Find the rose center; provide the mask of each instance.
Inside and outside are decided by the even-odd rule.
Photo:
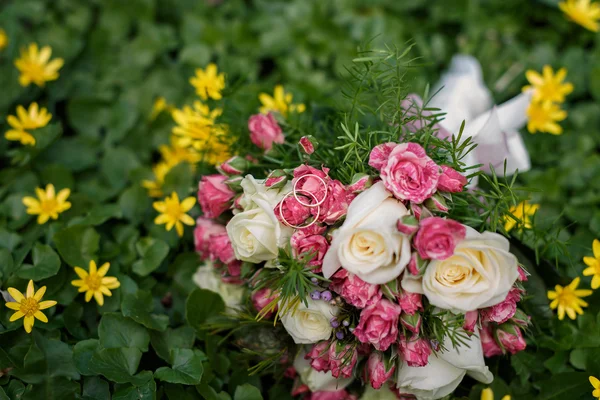
[[[443,285],[448,286],[454,286],[462,282],[472,275],[473,272],[471,268],[455,262],[447,263],[441,268],[436,271],[436,280]]]
[[[244,246],[246,248],[250,251],[254,251],[255,247],[255,239],[251,232],[248,230],[246,228],[240,236],[240,240],[241,242]]]
[[[352,248],[355,250],[356,254],[362,257],[373,257],[378,255],[385,251],[382,245],[383,239],[381,235],[374,232],[370,231],[368,232],[363,232],[353,235],[352,240]]]

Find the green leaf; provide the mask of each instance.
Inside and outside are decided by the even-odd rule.
[[[159,380],[176,384],[195,385],[200,383],[203,371],[202,361],[206,359],[205,355],[199,350],[185,349],[175,349],[171,351],[171,360],[172,368],[162,367],[157,370],[154,375]]]
[[[91,368],[95,373],[100,374],[112,381],[119,383],[127,383],[132,381],[134,375],[138,368],[142,353],[138,348],[119,348],[103,349],[97,348],[91,359]]]
[[[150,237],[146,237],[139,240],[136,244],[136,248],[142,259],[135,262],[132,267],[133,271],[140,276],[146,276],[158,268],[169,252],[169,247],[167,243],[161,240]]]
[[[119,198],[118,203],[124,217],[129,220],[135,222],[142,220],[145,214],[147,214],[149,209],[151,209],[151,200],[148,196],[145,189],[141,187],[137,182],[135,185],[122,192],[121,196]]]
[[[9,231],[3,228],[0,228],[0,248],[8,249],[9,251],[13,251],[18,245],[22,241],[21,237],[17,234]]]
[[[234,400],[264,400],[258,388],[255,387],[249,384],[245,384],[237,387],[234,396]]]
[[[163,192],[167,195],[171,195],[172,192],[176,192],[182,201],[188,195],[190,186],[192,185],[193,173],[191,167],[188,163],[180,163],[180,164],[172,168],[165,177],[163,187]]]
[[[135,322],[131,319],[117,313],[105,313],[102,317],[98,328],[99,344],[104,348],[120,348],[122,347],[137,348],[145,352],[148,350],[148,344],[150,340],[150,336],[147,329]]]
[[[550,379],[539,382],[541,389],[541,393],[535,398],[538,400],[563,400],[567,398],[577,399],[591,391],[587,373],[579,372],[570,372],[561,374],[553,375]]]
[[[27,264],[23,264],[16,274],[20,278],[29,280],[30,279],[37,281],[51,277],[57,274],[60,268],[61,261],[59,257],[50,246],[38,243],[36,243],[32,250],[33,265]]]
[[[83,340],[75,344],[73,351],[73,358],[77,369],[81,375],[90,376],[95,375],[95,371],[92,368],[92,358],[98,346],[98,339],[89,339],[87,340]]]
[[[157,355],[167,362],[170,362],[171,350],[178,349],[190,349],[194,346],[195,336],[194,329],[186,325],[176,329],[169,328],[164,332],[154,331],[150,331],[151,344]]]
[[[152,296],[148,291],[139,290],[134,294],[124,294],[121,305],[123,315],[132,319],[150,329],[160,331],[166,330],[169,322],[169,317],[166,315],[158,315],[152,313],[154,307]]]
[[[203,289],[195,289],[189,296],[186,302],[186,319],[190,325],[196,330],[197,334],[203,334],[202,327],[204,324],[210,317],[218,315],[225,310],[225,305],[220,295],[211,291]]]
[[[119,205],[115,204],[107,204],[105,205],[100,205],[96,206],[89,212],[87,216],[77,221],[77,225],[91,225],[95,226],[100,225],[112,218],[122,218],[122,213]]]
[[[113,395],[112,400],[156,400],[156,383],[152,378],[149,381],[141,385],[137,386],[128,386],[120,389],[116,391]]]
[[[13,271],[14,264],[13,259],[11,253],[8,249],[4,249],[0,248],[0,281],[7,279],[12,275]]]
[[[80,388],[80,384],[62,377],[49,380],[47,380],[42,383],[33,385],[28,385],[20,400],[38,400],[42,399],[47,400],[74,400],[79,398]]]
[[[54,241],[61,257],[71,266],[78,266],[86,270],[90,260],[96,259],[96,253],[99,248],[100,235],[92,228],[83,226],[73,226],[57,232],[54,236]]]
[[[83,388],[83,399],[90,400],[101,400],[110,399],[110,393],[109,386],[108,382],[98,377],[92,377],[90,378],[85,378]]]

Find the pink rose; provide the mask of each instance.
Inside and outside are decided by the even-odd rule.
[[[428,363],[428,359],[431,353],[431,348],[427,340],[419,337],[418,335],[413,335],[412,339],[408,339],[402,335],[399,340],[399,352],[410,367],[425,367]]]
[[[418,311],[423,311],[422,299],[422,295],[417,293],[413,293],[403,290],[398,297],[398,301],[400,306],[404,312],[410,315],[414,314]]]
[[[398,319],[402,310],[400,306],[386,299],[382,299],[381,301],[365,308],[361,312],[359,323],[353,332],[359,341],[366,343],[371,343],[377,350],[384,351],[388,349],[396,340],[398,335]]]
[[[502,348],[498,345],[489,326],[484,324],[479,332],[483,351],[484,355],[489,358],[494,356],[503,354]]]
[[[235,193],[224,183],[229,178],[216,174],[214,175],[207,175],[202,177],[198,186],[198,199],[205,217],[210,218],[216,218],[230,208]]]
[[[306,228],[296,230],[289,241],[296,257],[302,254],[311,254],[312,258],[308,265],[314,267],[322,265],[323,259],[329,247],[329,244],[327,240],[322,234],[327,228],[314,224]],[[313,272],[320,272],[320,268],[313,270]]]
[[[393,374],[395,370],[395,362],[389,363],[387,368],[383,353],[377,352],[372,352],[368,359],[367,365],[365,370],[368,378],[371,384],[374,389],[380,389],[386,381],[390,379]]]
[[[253,293],[251,297],[252,301],[255,308],[259,313],[273,301],[276,297],[269,288],[263,288]],[[273,315],[275,310],[277,310],[277,305],[273,310],[268,312],[264,314],[264,318],[269,318]]]
[[[499,341],[502,347],[511,354],[515,354],[525,349],[526,347],[526,343],[522,335],[521,330],[517,326],[510,324],[503,324],[499,326],[496,332]]]
[[[337,222],[341,218],[346,215],[349,205],[356,196],[355,194],[350,191],[338,180],[332,180],[328,182],[325,201],[318,207],[311,208],[312,215],[316,217],[318,216],[318,221],[331,225]],[[317,197],[319,200],[323,197]]]
[[[311,367],[317,371],[322,372],[327,372],[331,370],[331,367],[329,361],[329,349],[332,344],[328,341],[321,341],[314,345],[304,358],[311,361],[310,362]]]
[[[454,193],[463,191],[464,186],[468,183],[467,178],[455,170],[450,167],[446,166],[441,166],[443,172],[439,179],[437,190],[441,191]]]
[[[517,308],[517,303],[520,299],[520,289],[512,288],[505,299],[505,300],[491,307],[487,308],[481,310],[482,321],[487,322],[494,322],[498,324],[501,324],[507,321],[514,316]]]
[[[381,177],[385,187],[393,193],[395,197],[401,200],[409,200],[416,203],[421,203],[432,195],[436,190],[441,173],[441,169],[432,159],[428,157],[424,149],[418,144],[414,143],[394,144],[387,143],[375,147],[371,153],[369,165],[380,170]],[[391,145],[395,145],[390,153]]]
[[[223,263],[228,264],[232,263],[236,260],[233,248],[230,241],[229,237],[226,232],[224,232],[217,234],[212,234],[210,237],[210,252],[213,260],[217,259]]]
[[[357,362],[358,358],[356,347],[348,344],[338,351],[336,342],[333,342],[329,348],[329,361],[331,373],[334,378],[350,378],[352,375],[353,369]]]
[[[268,151],[272,148],[274,143],[280,144],[284,143],[285,139],[281,129],[272,114],[268,113],[269,114],[257,114],[250,117],[248,123],[248,128],[250,131],[250,138],[253,143],[260,148]]]
[[[274,212],[278,220],[285,225],[299,226],[304,223],[311,214],[311,209],[300,203],[309,204],[312,202],[308,198],[300,194],[298,196],[300,202],[293,196],[289,196],[285,198],[274,207]]]
[[[465,314],[465,318],[464,322],[463,327],[464,330],[470,333],[474,333],[475,329],[475,327],[479,318],[479,312],[476,310],[472,311],[470,311],[466,313]]]
[[[370,284],[365,282],[355,275],[341,268],[332,278],[332,282],[329,288],[336,292],[350,304],[360,309],[362,309],[379,301],[382,297],[382,293],[380,290],[379,285]]]
[[[459,241],[464,239],[466,235],[466,228],[458,222],[451,220],[438,217],[430,217],[420,221],[420,227],[414,239],[414,244],[421,258],[428,259],[445,260],[453,255],[456,246]]]
[[[211,237],[223,234],[227,235],[225,226],[216,223],[210,219],[202,217],[199,217],[196,222],[196,226],[194,230],[194,238],[195,250],[200,254],[203,259],[207,259],[211,257]]]
[[[309,397],[306,398],[306,400],[357,400],[356,396],[349,394],[346,390],[342,389],[334,392],[330,391],[320,391],[311,393]]]

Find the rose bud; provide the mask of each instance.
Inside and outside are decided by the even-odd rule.
[[[428,363],[428,359],[431,353],[431,348],[427,340],[414,335],[411,339],[408,339],[403,336],[400,337],[399,342],[399,352],[410,367],[425,367]]]
[[[281,188],[285,186],[288,180],[288,176],[284,170],[279,169],[271,172],[267,177],[265,182],[265,186],[271,188]]]
[[[274,143],[279,144],[284,144],[285,138],[279,125],[271,113],[265,114],[257,114],[250,117],[248,123],[248,127],[250,131],[250,138],[253,143],[260,148],[268,151],[272,148]]]
[[[511,323],[512,322],[522,327],[526,327],[528,326],[530,322],[530,318],[525,312],[520,309],[517,309],[515,313],[511,319]]]
[[[437,190],[446,192],[450,192],[454,193],[463,191],[464,186],[468,183],[467,178],[455,170],[450,167],[446,166],[441,166],[443,172],[439,179],[438,183]]]
[[[376,351],[369,356],[365,370],[369,381],[374,389],[379,389],[388,381],[395,371],[395,363],[385,358],[383,353]]]
[[[235,192],[240,192],[242,191],[241,182],[244,178],[240,176],[233,176],[224,182],[230,189],[231,190]]]
[[[512,318],[516,311],[516,304],[520,299],[520,292],[517,288],[512,288],[506,298],[501,302],[491,307],[486,308],[481,311],[482,320],[485,322],[494,322],[498,324],[502,324]]]
[[[518,327],[510,323],[506,323],[499,326],[496,332],[496,334],[502,348],[512,354],[515,354],[525,349],[526,347],[526,343],[522,335],[521,331]]]
[[[318,142],[313,136],[309,135],[307,136],[303,136],[300,140],[298,144],[300,148],[301,151],[306,154],[309,155],[313,154],[314,152],[318,147]]]
[[[271,289],[267,288],[263,288],[253,293],[251,297],[252,298],[252,302],[256,310],[260,313],[262,313],[263,309],[269,305],[275,298],[272,293]],[[264,318],[270,318],[277,309],[277,305],[273,309],[268,311],[264,313]]]
[[[528,279],[529,273],[524,269],[522,265],[519,265],[518,267],[519,277],[519,281],[527,281]]]
[[[470,311],[466,313],[465,314],[463,329],[467,332],[471,334],[474,333],[475,329],[479,316],[479,312],[476,310],[472,311]]]
[[[411,255],[411,258],[408,265],[408,269],[410,273],[416,276],[420,276],[424,273],[429,261],[421,258],[417,252],[413,252]]]
[[[366,174],[362,173],[358,173],[353,176],[351,183],[347,188],[351,193],[357,194],[371,187],[373,183],[372,177]]]
[[[227,177],[217,174],[212,175],[206,175],[202,177],[198,185],[198,199],[205,217],[210,218],[216,218],[230,208],[235,192],[231,190],[231,189],[227,183]]]
[[[498,344],[489,326],[484,324],[480,330],[480,338],[484,356],[489,358],[494,356],[503,354],[503,350]]]
[[[446,213],[449,209],[445,199],[438,193],[436,193],[429,198],[425,201],[425,205],[429,210]]]
[[[406,235],[411,235],[417,232],[419,228],[419,221],[415,216],[411,215],[407,215],[402,217],[398,220],[397,225],[398,231]]]
[[[399,293],[398,297],[398,301],[404,313],[410,315],[414,315],[418,311],[423,311],[422,299],[422,295],[417,293],[412,293],[404,290]]]
[[[250,165],[249,161],[239,156],[234,156],[229,159],[220,165],[217,169],[224,174],[229,175],[239,175],[243,173],[248,169]]]
[[[422,322],[422,318],[420,313],[415,313],[411,315],[407,313],[402,313],[400,317],[400,321],[403,326],[407,329],[416,334],[419,333]]]

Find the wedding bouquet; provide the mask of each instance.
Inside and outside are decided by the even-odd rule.
[[[484,176],[479,167],[464,162],[474,154],[484,164],[473,140],[484,125],[505,133],[507,124],[513,132],[527,120],[494,109],[481,117],[467,136],[464,124],[444,126],[441,114],[413,95],[406,96],[402,58],[406,55],[397,51],[356,59],[352,79],[345,91],[352,101],[338,128],[329,124],[311,125],[310,135],[300,123],[292,124],[288,113],[265,111],[249,118],[250,139],[262,150],[256,154],[232,157],[218,167],[219,173],[201,177],[198,198],[203,211],[194,231],[196,249],[205,262],[193,278],[200,287],[220,293],[230,310],[206,326],[214,331],[233,331],[240,346],[261,359],[255,373],[277,364],[286,377],[296,379],[291,394],[306,399],[356,399],[366,390],[407,399],[438,399],[453,393],[466,375],[486,384],[494,379],[483,358],[524,350],[523,330],[529,325],[529,317],[518,308],[527,274],[512,251],[503,226],[508,220],[521,228],[525,222],[509,211],[518,201],[510,181],[503,183],[496,175],[493,163],[484,167],[492,176]],[[525,101],[522,107],[509,107],[511,114],[524,114]],[[475,187],[475,179],[485,180],[486,190]]]

